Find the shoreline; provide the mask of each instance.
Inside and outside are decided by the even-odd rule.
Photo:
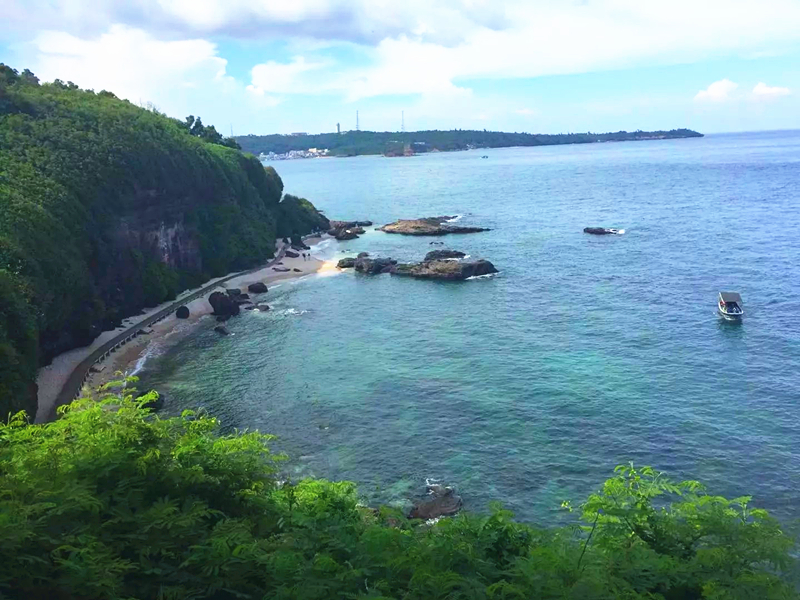
[[[186,304],[190,312],[189,319],[179,319],[173,314],[148,328],[149,334],[137,336],[124,347],[93,366],[85,386],[93,389],[117,378],[116,373],[121,371],[127,376],[141,370],[140,359],[159,355],[182,339],[197,327],[201,321],[207,321],[213,310],[206,298],[215,291],[238,287],[245,288],[251,283],[262,282],[268,285],[278,281],[298,278],[335,268],[335,265],[311,256],[310,260],[304,261],[301,257],[295,258],[283,257],[278,264],[292,270],[288,272],[274,271],[272,266],[267,266],[253,272],[234,277],[200,297]],[[101,333],[89,346],[74,349],[56,356],[50,365],[40,368],[37,374],[38,398],[35,422],[41,423],[52,410],[60,391],[75,368],[97,348],[115,336],[198,289],[181,292],[175,299],[145,310],[143,314],[124,319],[121,327]],[[305,240],[306,245],[313,247],[328,236],[318,236]],[[227,275],[209,280],[203,287],[223,279]]]

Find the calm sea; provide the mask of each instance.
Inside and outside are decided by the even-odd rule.
[[[379,157],[277,162],[287,191],[310,199],[333,219],[370,219],[378,223],[429,215],[462,215],[460,223],[492,227],[492,232],[442,238],[448,247],[491,260],[502,273],[492,278],[450,284],[352,273],[310,278],[272,288],[266,297],[275,310],[264,314],[248,312],[228,323],[233,336],[221,338],[207,324],[145,371],[141,387],[155,387],[168,394],[168,412],[199,406],[220,417],[227,428],[256,428],[280,436],[274,447],[289,454],[288,473],[356,481],[366,502],[402,503],[417,494],[427,478],[456,485],[470,510],[483,511],[491,500],[499,500],[526,522],[552,522],[562,500],[582,501],[621,463],[649,464],[677,478],[700,479],[718,494],[748,495],[786,521],[800,517],[800,131],[708,136],[702,139],[474,151],[390,159]],[[421,260],[433,238],[411,238],[370,231],[358,240],[324,245],[316,251],[328,259],[362,251],[404,260]],[[714,312],[719,290],[740,291],[747,315],[741,326],[721,321]],[[623,236],[594,237],[581,232],[586,225],[625,228]]]

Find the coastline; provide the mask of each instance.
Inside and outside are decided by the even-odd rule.
[[[206,298],[214,291],[238,287],[245,288],[251,283],[262,282],[268,285],[277,281],[297,278],[336,268],[334,264],[312,257],[305,262],[301,257],[295,258],[283,257],[279,264],[292,271],[286,272],[275,271],[269,266],[231,279],[200,297],[186,304],[190,312],[189,319],[179,319],[173,314],[150,327],[148,335],[139,335],[118,352],[112,354],[94,366],[86,385],[92,389],[117,378],[116,373],[121,372],[127,376],[137,373],[149,355],[157,356],[182,339],[202,322],[207,322],[213,310]],[[197,288],[182,293],[175,299],[146,310],[143,314],[126,318],[118,329],[104,332],[88,346],[71,350],[55,357],[50,365],[40,368],[37,375],[38,401],[35,422],[41,423],[50,412],[60,391],[75,368],[97,348],[124,330],[131,327],[180,299],[193,293]],[[306,244],[313,247],[328,236],[320,236],[304,240]],[[227,277],[222,276],[206,282],[204,286]],[[268,297],[261,300],[268,302]]]

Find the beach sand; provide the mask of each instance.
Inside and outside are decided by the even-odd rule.
[[[137,371],[137,364],[157,347],[160,352],[181,340],[202,320],[212,314],[212,309],[206,298],[215,290],[211,290],[203,296],[187,304],[191,316],[187,319],[177,319],[174,314],[148,328],[152,333],[137,336],[122,348],[94,366],[86,386],[93,389],[118,377],[118,371],[131,376]],[[144,314],[125,319],[122,326],[112,331],[104,332],[89,346],[72,350],[57,356],[50,365],[40,369],[37,376],[38,394],[38,406],[36,422],[42,422],[51,409],[59,392],[76,366],[97,348],[121,332],[174,302],[169,301],[161,305],[146,310]],[[290,269],[290,272],[278,272],[269,267],[228,280],[217,289],[221,290],[239,287],[244,292],[250,283],[263,282],[269,287],[271,282],[301,277],[322,271],[336,270],[335,264],[323,261],[313,257],[304,261],[302,256],[297,258],[284,257],[277,266]],[[305,240],[306,244],[312,247],[324,238],[318,237]],[[191,294],[193,290],[186,290],[178,298]],[[210,279],[205,285],[215,281]]]

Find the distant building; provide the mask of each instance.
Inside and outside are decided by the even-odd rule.
[[[293,136],[304,136],[309,135],[305,132],[294,132],[289,135]]]

